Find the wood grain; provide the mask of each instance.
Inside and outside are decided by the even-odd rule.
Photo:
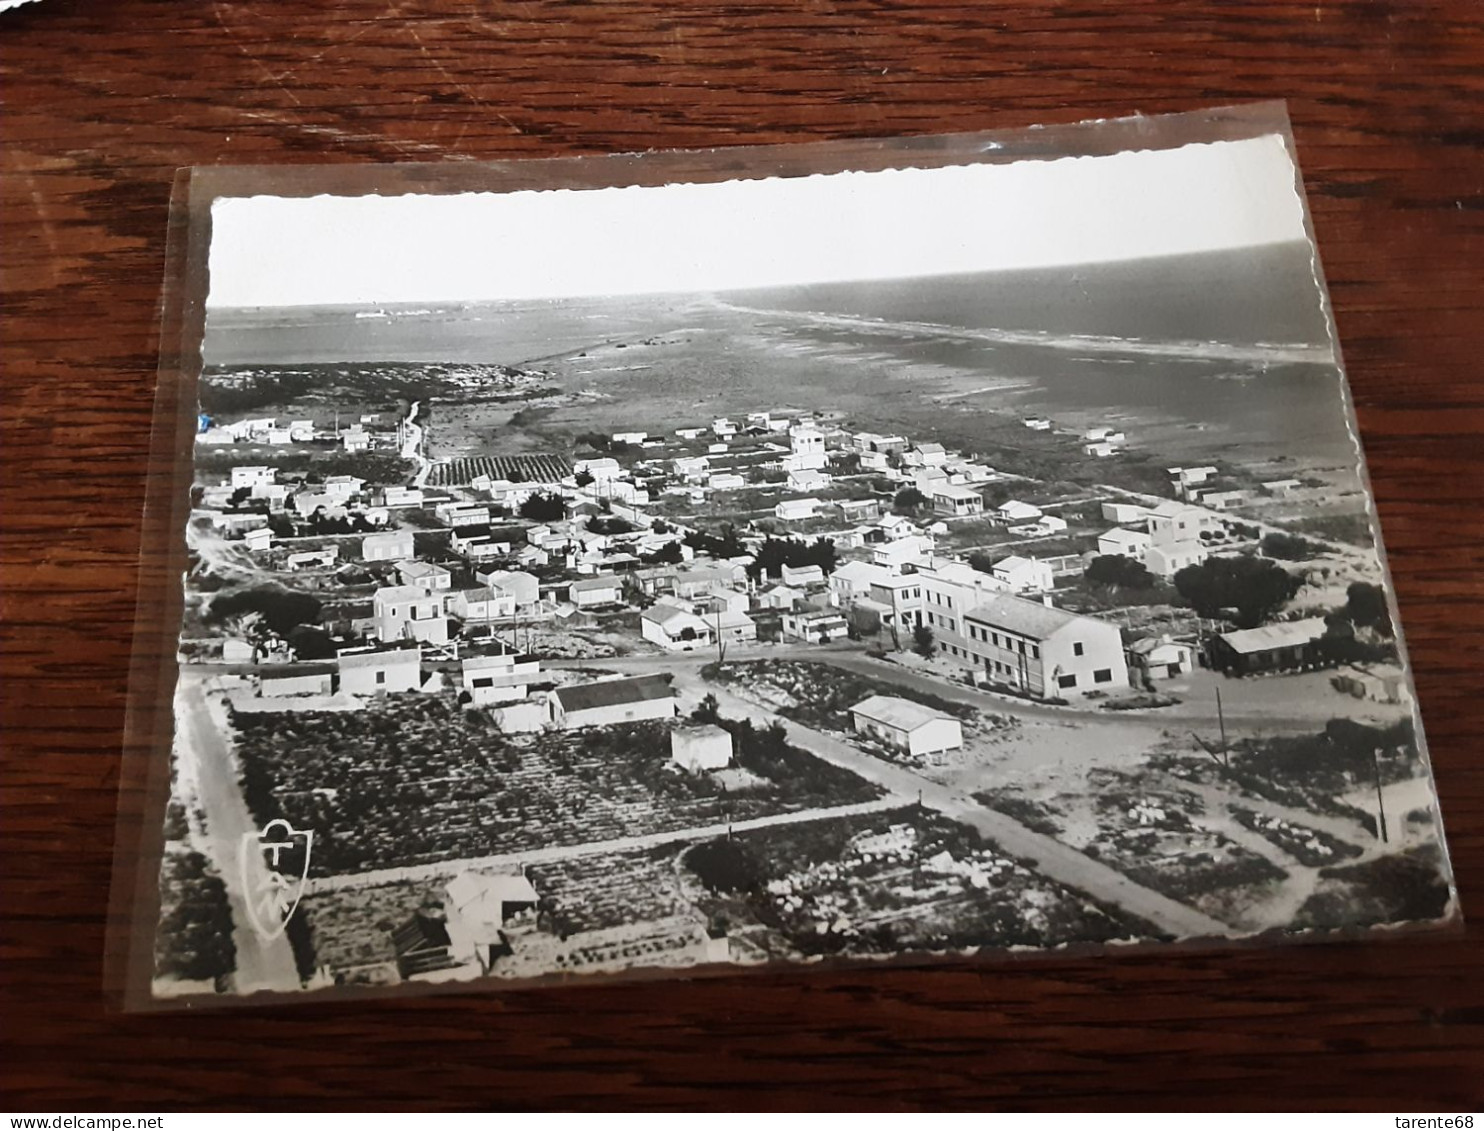
[[[1484,963],[1479,929],[1443,940],[830,974],[826,972],[204,1015],[118,1016],[104,1011],[100,965],[154,376],[166,213],[173,171],[188,164],[488,159],[981,129],[1288,98],[1402,608],[1465,910],[1484,905],[1484,584],[1484,380],[1484,27],[1472,1],[1170,4],[1163,0],[1050,4],[801,0],[794,3],[516,0],[212,0],[47,0],[0,17],[4,67],[4,549],[3,954],[6,1105],[22,1109],[466,1107],[913,1108],[974,1107],[1465,1108],[1484,1099]]]

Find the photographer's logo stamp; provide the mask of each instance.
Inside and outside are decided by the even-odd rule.
[[[296,830],[286,819],[274,819],[257,832],[243,834],[240,858],[242,886],[246,896],[248,915],[254,930],[265,941],[275,939],[284,933],[305,892],[313,842],[313,830]]]

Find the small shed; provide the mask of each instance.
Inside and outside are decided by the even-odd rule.
[[[961,748],[963,744],[962,727],[958,719],[913,701],[891,696],[874,695],[851,708],[852,724],[856,733],[870,735],[891,746],[914,755],[925,755]]]
[[[714,724],[680,726],[670,732],[671,762],[692,774],[713,770],[725,769],[730,763],[733,755],[733,737],[729,732]]]

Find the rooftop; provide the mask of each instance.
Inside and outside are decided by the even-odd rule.
[[[646,675],[634,677],[608,680],[556,689],[553,693],[566,711],[571,711],[673,698],[673,694],[667,677],[659,675]]]
[[[1279,623],[1221,634],[1220,638],[1234,651],[1245,654],[1305,644],[1323,636],[1326,630],[1324,617],[1311,617],[1295,621]]]
[[[373,600],[377,602],[431,600],[436,598],[420,587],[408,585],[379,587],[373,594]]]
[[[1066,626],[1091,619],[1035,601],[1026,600],[1008,595],[1002,595],[987,603],[976,607],[965,614],[968,619],[1036,639],[1045,639]]]
[[[952,716],[910,700],[890,696],[874,695],[851,708],[852,713],[897,729],[910,731],[934,721],[945,720],[954,721]]]

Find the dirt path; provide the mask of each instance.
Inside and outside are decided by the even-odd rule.
[[[258,831],[240,791],[237,767],[226,735],[225,722],[214,717],[200,677],[182,672],[176,699],[177,740],[183,775],[196,783],[198,803],[205,812],[206,836],[202,842],[225,888],[233,919],[233,940],[236,952],[236,990],[245,993],[261,989],[295,991],[301,986],[291,947],[284,936],[264,941],[252,927],[242,882],[244,837],[255,837]],[[249,853],[245,866],[255,883],[254,871],[267,873],[261,853]]]
[[[470,858],[438,861],[420,865],[318,878],[311,882],[310,893],[356,889],[401,881],[431,879],[471,869],[536,864],[648,848],[689,841],[701,841],[757,829],[888,811],[903,806],[908,800],[895,795],[880,800],[835,807],[810,809],[712,825],[592,842]]]

